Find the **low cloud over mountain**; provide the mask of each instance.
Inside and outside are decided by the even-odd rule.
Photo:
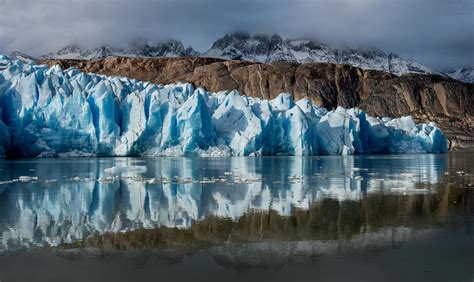
[[[416,0],[382,1],[366,0],[360,1],[338,0],[298,0],[294,1],[272,0],[251,1],[247,0],[205,0],[201,1],[181,0],[172,1],[166,0],[139,0],[133,1],[119,0],[111,1],[73,0],[65,2],[58,0],[37,1],[29,0],[2,0],[0,4],[0,52],[4,53],[19,50],[36,56],[56,50],[72,42],[83,44],[87,49],[104,44],[122,47],[131,40],[142,38],[158,41],[175,38],[195,47],[199,51],[204,52],[214,40],[223,34],[239,30],[253,33],[276,32],[285,37],[296,38],[302,37],[315,39],[335,45],[374,46],[388,52],[395,53],[403,57],[412,58],[435,69],[444,69],[474,64],[473,2],[469,0],[448,1],[444,0]]]

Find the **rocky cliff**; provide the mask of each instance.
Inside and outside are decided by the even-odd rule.
[[[345,65],[322,63],[311,63],[301,64],[288,62],[258,63],[243,61],[229,61],[218,59],[197,57],[177,58],[137,58],[109,57],[101,60],[92,61],[70,60],[44,60],[39,62],[51,65],[58,64],[65,68],[74,66],[84,71],[102,74],[123,76],[156,83],[191,82],[210,91],[216,91],[237,89],[245,95],[263,98],[273,98],[282,92],[291,92],[296,99],[307,97],[317,104],[328,109],[338,106],[362,108],[371,115],[397,117],[405,115],[411,115],[420,122],[435,121],[448,136],[451,149],[474,149],[474,85],[435,75],[406,74],[399,77],[385,72],[357,68]]]

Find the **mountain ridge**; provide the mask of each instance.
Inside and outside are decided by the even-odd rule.
[[[377,48],[365,49],[348,47],[344,48],[333,48],[326,44],[320,43],[314,40],[304,39],[286,39],[277,34],[270,35],[264,34],[251,35],[246,33],[236,32],[224,36],[216,40],[207,51],[201,53],[190,47],[185,47],[181,41],[172,39],[166,41],[155,43],[143,41],[135,41],[127,48],[117,48],[107,45],[103,45],[97,48],[85,49],[76,44],[70,44],[55,52],[40,56],[35,59],[65,59],[96,60],[114,56],[125,57],[203,57],[218,58],[226,60],[240,60],[264,63],[279,62],[316,63],[326,63],[343,64],[370,70],[384,71],[399,76],[407,73],[434,74],[451,77],[458,80],[474,84],[474,71],[465,71],[466,68],[456,69],[446,74],[423,65],[413,60],[404,59],[393,53],[387,53]],[[19,59],[26,57],[20,56]]]
[[[454,79],[468,83],[474,83],[474,67],[460,67],[462,68],[454,69],[453,69],[447,72],[447,75],[453,78]]]
[[[96,48],[89,49],[85,49],[78,44],[69,44],[55,52],[44,55],[38,57],[38,59],[69,59],[92,60],[97,60],[112,56],[131,57],[177,57],[196,56],[200,54],[191,47],[185,47],[181,41],[173,39],[157,43],[143,42],[135,42],[127,48],[117,48],[107,45],[103,45]]]
[[[397,75],[408,73],[434,74],[443,75],[443,74],[411,60],[404,60],[394,54],[387,54],[381,50],[373,48],[365,50],[353,48],[332,48],[327,45],[312,40],[302,39],[297,40],[289,39],[285,39],[275,33],[271,36],[258,34],[252,36],[245,33],[234,33],[236,34],[226,35],[222,38],[215,41],[211,48],[203,54],[204,56],[235,60],[242,60],[265,63],[276,62],[291,62],[304,63],[323,62],[349,65],[365,69],[382,70]]]

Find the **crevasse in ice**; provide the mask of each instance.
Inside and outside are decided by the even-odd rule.
[[[416,124],[410,116],[395,119],[369,117],[363,110],[338,108],[330,112],[312,104],[308,98],[294,102],[292,95],[283,93],[273,100],[263,100],[240,95],[237,91],[212,93],[194,87],[188,83],[161,85],[126,78],[83,73],[74,68],[63,70],[58,66],[50,67],[24,63],[0,55],[0,156],[24,157],[67,156],[110,156],[181,155],[192,154],[212,156],[246,155],[331,155],[381,153],[438,153],[447,151],[447,138],[434,124]]]

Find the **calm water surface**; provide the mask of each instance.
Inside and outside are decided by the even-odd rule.
[[[0,160],[0,281],[175,281],[474,281],[474,153],[451,153],[442,155],[314,157],[210,158],[141,158]]]

